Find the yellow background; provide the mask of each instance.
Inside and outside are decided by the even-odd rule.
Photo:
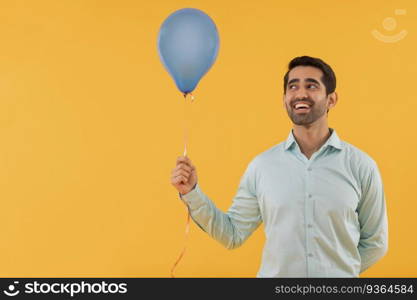
[[[209,14],[217,24],[220,36],[220,50],[216,63],[195,90],[196,100],[192,107],[189,155],[197,166],[201,186],[222,210],[227,210],[248,162],[257,154],[286,139],[291,125],[282,104],[282,78],[290,58],[304,54],[323,58],[334,68],[338,81],[339,104],[330,113],[329,123],[342,138],[370,154],[379,164],[385,186],[389,218],[389,251],[385,258],[362,276],[417,276],[417,241],[416,237],[417,105],[416,84],[417,66],[417,4],[414,0],[386,1],[243,1],[144,1],[55,0],[33,1],[4,0],[0,4],[0,276],[168,277],[173,263],[184,245],[185,209],[170,182],[170,173],[183,149],[183,99],[160,62],[157,52],[157,34],[162,21],[175,10],[186,7],[199,8]],[[229,252],[192,223],[187,253],[175,272],[179,277],[254,277],[259,266],[264,238],[262,227],[240,248]],[[388,36],[407,29],[408,35],[397,43],[383,43],[370,35],[373,28]],[[390,32],[384,29],[382,22],[387,16],[397,19],[397,28]],[[394,9],[406,9],[407,15],[396,17]]]

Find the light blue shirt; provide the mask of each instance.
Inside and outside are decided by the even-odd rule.
[[[331,135],[322,147],[308,159],[301,151],[291,131],[286,141],[275,146],[255,157],[248,166],[241,180],[237,193],[229,210],[225,213],[216,208],[215,204],[203,193],[198,184],[192,191],[182,197],[197,225],[227,248],[231,249],[239,247],[263,221],[265,226],[266,240],[263,251],[262,261],[257,277],[356,277],[386,254],[388,242],[388,231],[386,207],[382,181],[376,164],[373,159],[357,148],[339,139],[335,131],[331,129]]]

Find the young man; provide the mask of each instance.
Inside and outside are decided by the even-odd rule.
[[[176,167],[172,172],[171,182],[187,205],[194,221],[211,236],[229,249],[239,247],[261,223],[265,224],[266,238],[261,265],[257,277],[356,277],[386,254],[388,235],[386,207],[382,182],[376,163],[366,153],[339,139],[335,130],[328,127],[327,112],[337,104],[336,81],[333,69],[320,59],[304,56],[295,58],[290,62],[288,71],[284,77],[284,91],[283,102],[294,127],[286,140],[259,155],[248,165],[232,204],[226,214],[220,211],[202,191],[197,183],[197,171],[188,157],[178,157]]]

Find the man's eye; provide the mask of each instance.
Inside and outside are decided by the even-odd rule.
[[[296,86],[295,85],[291,85],[290,84],[289,89],[294,89]]]
[[[316,85],[310,84],[312,85],[308,85],[307,88],[310,89],[315,89],[318,87]]]

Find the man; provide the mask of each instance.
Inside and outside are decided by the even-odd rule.
[[[172,172],[171,183],[178,191],[188,207],[194,221],[211,236],[229,249],[238,248],[263,221],[265,225],[266,241],[258,277],[356,277],[386,254],[387,248],[387,216],[382,182],[376,163],[365,153],[340,139],[334,130],[328,127],[327,113],[337,104],[336,81],[333,69],[320,59],[304,56],[292,60],[284,77],[284,91],[283,102],[294,126],[287,140],[262,153],[253,159],[242,178],[236,195],[227,213],[221,212],[201,190],[197,182],[197,171],[188,157],[178,157],[176,167]]]

